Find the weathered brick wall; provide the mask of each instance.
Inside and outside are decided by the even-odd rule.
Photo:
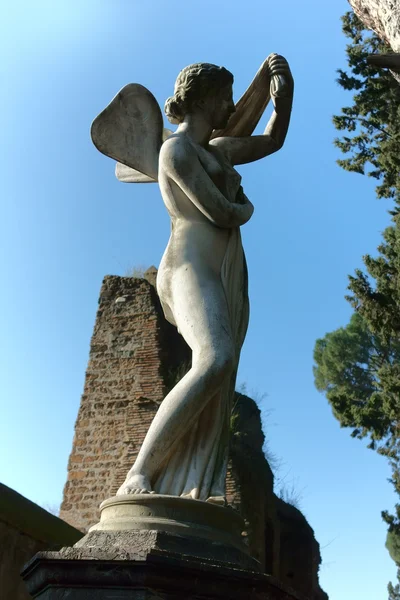
[[[0,599],[5,600],[27,600],[31,599],[19,574],[23,567],[39,550],[56,549],[66,545],[72,545],[81,538],[82,534],[58,518],[3,484],[0,484]]]
[[[279,537],[279,566],[278,571],[280,580],[313,600],[328,600],[326,593],[319,587],[318,573],[321,560],[319,544],[315,539],[313,530],[300,510],[278,498],[275,498],[276,517],[277,525],[276,532]]]
[[[142,442],[157,409],[181,364],[189,360],[189,350],[176,329],[165,320],[155,289],[147,280],[125,277],[107,276],[103,281],[94,331],[91,342],[90,353],[83,394],[77,419],[60,516],[75,527],[84,531],[98,521],[98,507],[103,500],[115,494],[133,463]]]
[[[243,394],[237,394],[234,403],[234,417],[230,420],[233,424],[231,433],[230,452],[230,461],[227,479],[227,499],[242,515],[245,520],[247,539],[251,553],[264,566],[268,566],[268,572],[274,573],[272,567],[266,563],[265,533],[265,525],[267,517],[267,512],[273,501],[273,474],[262,450],[264,441],[264,435],[262,431],[260,411],[253,399]]]
[[[227,479],[228,500],[244,517],[249,548],[252,555],[259,560],[266,572],[272,574],[285,584],[304,595],[311,600],[327,600],[327,596],[319,586],[318,573],[321,560],[318,543],[315,539],[314,532],[300,511],[276,496],[273,491],[274,477],[263,451],[265,437],[262,428],[260,411],[253,399],[241,394],[237,394],[234,404],[233,432],[231,432],[230,463]]]

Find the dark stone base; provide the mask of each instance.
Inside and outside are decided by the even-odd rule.
[[[251,558],[239,554],[231,555],[230,550],[203,540],[190,540],[162,532],[134,532],[128,532],[90,532],[76,547],[63,549],[59,552],[40,552],[27,564],[22,574],[30,595],[39,600],[120,600],[302,600],[295,592],[283,586],[273,577],[251,570]],[[238,567],[238,563],[247,561],[247,567]],[[115,544],[118,538],[120,545],[119,549]]]

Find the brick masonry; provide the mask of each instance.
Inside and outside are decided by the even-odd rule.
[[[180,366],[188,362],[190,357],[189,349],[174,327],[165,321],[154,286],[145,279],[108,276],[104,279],[100,294],[98,311],[90,348],[90,355],[80,407],[76,421],[73,445],[68,464],[68,477],[65,488],[59,517],[83,531],[98,521],[98,507],[103,500],[115,494],[133,463],[148,428],[163,397],[179,373]]]

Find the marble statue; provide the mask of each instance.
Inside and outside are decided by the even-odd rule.
[[[93,123],[91,133],[94,144],[103,153],[117,161],[116,176],[123,182],[158,182],[163,200],[171,219],[171,235],[158,271],[157,289],[166,319],[176,326],[192,350],[192,367],[163,400],[148,431],[136,460],[117,495],[150,493],[187,497],[224,505],[231,405],[240,353],[247,329],[249,313],[246,263],[241,241],[240,229],[252,216],[254,207],[244,193],[240,176],[233,166],[256,161],[282,148],[288,130],[293,96],[293,80],[287,61],[281,56],[272,53],[264,62],[248,89],[235,107],[232,94],[233,75],[225,68],[206,63],[192,64],[178,74],[173,96],[166,101],[165,112],[170,122],[178,126],[175,132],[164,129],[161,111],[153,95],[139,83],[125,86]],[[271,98],[275,109],[263,134],[251,135]]]

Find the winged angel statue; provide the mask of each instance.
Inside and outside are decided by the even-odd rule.
[[[231,406],[240,352],[246,333],[249,313],[246,264],[241,242],[240,227],[252,217],[253,206],[243,192],[241,178],[233,165],[252,162],[273,153],[282,147],[288,129],[293,96],[293,81],[287,61],[277,54],[271,54],[263,63],[246,92],[235,106],[232,95],[233,75],[225,68],[206,63],[192,64],[178,74],[173,96],[166,101],[165,111],[169,121],[178,126],[175,132],[164,129],[162,113],[154,96],[140,84],[130,84],[124,87],[93,123],[91,133],[93,141],[98,150],[117,161],[116,176],[122,182],[158,182],[163,200],[171,219],[171,235],[158,271],[157,289],[166,319],[176,326],[192,350],[192,366],[188,372],[165,397],[156,414],[133,466],[117,495],[148,493],[181,496],[224,504]],[[274,111],[263,134],[251,136],[271,97]]]

